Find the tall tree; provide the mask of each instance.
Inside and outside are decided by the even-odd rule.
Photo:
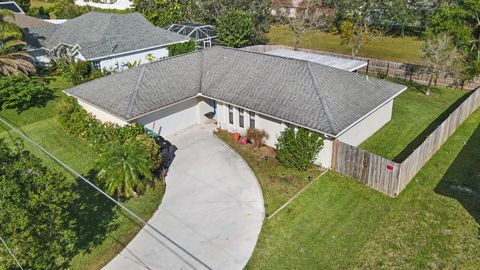
[[[181,0],[133,0],[134,5],[136,10],[139,11],[145,15],[145,17],[155,25],[161,27],[165,27],[169,25],[174,23],[178,23],[184,21],[185,15],[185,7]]]
[[[249,14],[252,19],[254,26],[254,33],[252,37],[252,44],[264,44],[268,41],[266,33],[269,31],[271,22],[272,2],[271,0],[259,0],[255,1],[247,0],[203,0],[201,1],[194,1],[193,8],[195,15],[193,17],[200,21],[211,24],[215,24],[218,18],[230,10],[240,10]]]
[[[6,10],[0,10],[0,74],[7,76],[21,73],[27,75],[35,72],[36,70],[32,63],[30,62],[32,59],[30,55],[26,52],[24,50],[26,43],[22,41],[22,32],[18,27],[8,22],[7,19],[12,19],[14,18],[12,13]]]
[[[434,80],[438,79],[440,74],[444,74],[454,69],[455,65],[463,61],[463,56],[459,53],[457,49],[453,43],[451,37],[444,33],[437,36],[428,38],[422,46],[422,51],[425,62],[428,68],[429,73],[429,81],[425,95],[429,95]]]
[[[431,18],[428,23],[427,28],[425,32],[425,36],[431,38],[441,33],[446,33],[452,37],[457,48],[467,57],[468,63],[468,67],[467,72],[470,78],[480,73],[480,1],[476,0],[458,0],[453,3],[442,5]]]
[[[276,16],[280,16],[283,20],[287,22],[289,27],[295,35],[295,42],[294,49],[298,50],[302,38],[306,32],[319,29],[322,30],[327,29],[333,19],[330,12],[325,12],[321,10],[322,6],[322,0],[304,0],[300,1],[290,0],[278,0],[273,2],[273,7],[276,12]]]
[[[118,198],[124,195],[127,199],[136,193],[134,192],[142,192],[145,186],[145,181],[152,178],[152,172],[151,174],[152,164],[145,152],[141,150],[136,143],[131,143],[118,146],[113,146],[101,155],[97,161],[97,167],[98,171],[97,178],[101,184],[105,189],[107,193]]]
[[[381,5],[380,1],[376,0],[369,0],[365,1],[359,0],[341,0],[336,3],[337,17],[342,22],[340,26],[341,38],[342,44],[345,44],[351,48],[351,53],[354,57],[362,47],[367,43],[377,34],[377,30],[374,26],[375,22],[379,22],[379,15],[378,11]]]
[[[254,31],[253,28],[253,23],[250,15],[243,11],[237,10],[228,11],[217,19],[217,43],[225,46],[239,48],[253,42],[252,41]]]
[[[71,258],[75,253],[75,244],[77,237],[75,228],[76,218],[71,213],[74,203],[78,196],[75,192],[74,182],[68,179],[62,174],[42,166],[41,160],[33,156],[18,143],[13,149],[8,147],[6,143],[0,140],[0,236],[6,240],[8,246],[13,250],[23,269],[66,269]],[[18,269],[16,263],[2,246],[0,250],[0,269],[4,270],[11,269]]]
[[[400,28],[400,32],[403,37],[405,34],[405,28],[419,21],[420,9],[419,4],[418,6],[418,1],[414,0],[388,0],[384,2],[384,7],[385,13],[388,18],[394,25],[398,25]]]

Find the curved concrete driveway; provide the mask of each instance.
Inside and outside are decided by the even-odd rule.
[[[146,227],[128,244],[124,250],[103,269],[242,269],[252,254],[262,225],[264,214],[263,197],[256,178],[248,166],[239,156],[212,134],[212,127],[198,125],[168,138],[178,149],[167,178],[166,192],[161,205],[150,221],[153,226],[172,239],[187,251],[182,250],[154,231]]]

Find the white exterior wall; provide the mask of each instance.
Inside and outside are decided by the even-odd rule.
[[[96,107],[84,102],[80,100],[77,100],[79,105],[83,108],[88,112],[95,116],[95,118],[103,122],[109,122],[117,124],[121,126],[127,125],[128,123],[120,118],[117,117]]]
[[[155,58],[157,60],[168,57],[168,48],[164,47],[159,48],[130,53],[123,54],[121,55],[104,58],[96,60],[89,60],[92,61],[99,61],[101,69],[105,69],[115,71],[120,71],[128,68],[124,65],[127,63],[132,63],[139,60],[141,65],[149,62],[146,59],[147,55],[152,54]]]
[[[135,121],[162,136],[168,136],[198,123],[205,123],[208,119],[203,115],[214,110],[212,100],[202,97],[196,97],[176,104],[142,117]],[[391,101],[380,108],[342,134],[338,139],[346,143],[356,146],[372,135],[390,120],[392,115],[393,101]],[[233,106],[233,124],[229,124],[229,118],[228,105],[222,102],[217,101],[215,118],[219,128],[233,132],[237,132],[244,135],[250,126],[250,111],[244,109],[244,128],[239,127],[239,112],[237,107]],[[288,126],[281,121],[261,114],[255,113],[255,127],[266,131],[268,135],[265,144],[274,148],[282,130]],[[324,137],[324,145],[317,158],[315,163],[325,168],[330,168],[331,164],[333,146],[332,142],[333,138],[328,138]],[[99,120],[111,122],[123,125],[127,124],[126,122],[84,102],[79,101],[79,104],[87,110],[95,115]]]
[[[391,120],[392,115],[393,103],[393,99],[380,108],[352,127],[344,133],[337,138],[341,141],[347,143],[353,146],[357,146],[371,136]]]
[[[152,113],[135,120],[138,124],[140,124],[162,136],[168,136],[198,123],[198,102],[196,98],[192,98]]]
[[[238,107],[233,106],[234,124],[229,124],[228,105],[217,101],[217,124],[219,128],[233,132],[237,132],[241,134],[245,134],[247,129],[250,127],[250,117],[248,109],[244,111],[244,128],[241,128],[238,123],[239,121]],[[268,135],[265,144],[271,147],[275,148],[275,144],[276,144],[281,132],[288,126],[281,121],[261,114],[255,113],[255,128],[265,130]],[[315,163],[325,168],[330,168],[333,148],[331,139],[324,139],[324,146],[319,153]]]
[[[214,111],[213,105],[213,101],[209,99],[202,97],[197,97],[198,106],[197,113],[197,119],[198,123],[206,123],[209,119],[204,115],[206,114]],[[216,119],[216,115],[215,115],[213,119]]]

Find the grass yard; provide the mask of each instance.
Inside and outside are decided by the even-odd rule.
[[[420,47],[422,42],[416,37],[400,37],[378,36],[368,43],[359,51],[358,56],[382,59],[386,60],[418,64],[422,64],[422,59]],[[301,42],[301,47],[316,50],[328,51],[350,55],[351,51],[347,46],[341,45],[340,36],[324,32],[310,32],[305,35]],[[295,41],[293,32],[285,25],[272,26],[268,35],[270,44],[276,44],[281,45],[294,46]]]
[[[414,83],[409,83],[405,81],[397,81],[397,82],[408,86],[408,89],[394,100],[394,106],[392,120],[388,123],[380,130],[360,145],[360,147],[371,152],[392,160],[400,162],[404,160],[426,137],[430,133],[448,116],[450,111],[454,110],[457,102],[461,102],[468,92],[455,89],[437,87],[433,88],[431,94],[427,96],[423,94],[427,86],[425,86]]]
[[[284,168],[278,165],[272,152],[268,151],[268,147],[261,148],[259,151],[255,151],[251,145],[243,145],[239,143],[234,143],[232,139],[231,134],[225,131],[218,131],[216,135],[238,152],[253,170],[260,184],[265,202],[265,209],[267,217],[274,213],[274,212],[308,184],[308,175],[317,178],[321,172],[319,169],[313,169],[305,172]],[[268,160],[263,159],[265,155],[269,156]]]
[[[29,7],[34,8],[38,8],[42,7],[47,9],[52,7],[54,3],[52,2],[54,1],[46,2],[48,1],[38,0],[31,0],[30,2],[31,6]]]
[[[76,214],[79,218],[78,231],[80,245],[78,253],[71,262],[71,269],[99,269],[113,258],[137,233],[142,227],[129,216],[125,215],[111,202],[80,180],[78,180],[78,189],[81,196]],[[18,115],[16,111],[8,110],[0,112],[0,116],[9,121],[22,131],[81,174],[88,176],[94,166],[94,162],[99,153],[95,149],[85,142],[64,132],[55,117],[55,106],[59,98],[50,101],[44,108],[33,108]],[[156,189],[149,188],[145,194],[139,197],[133,198],[125,202],[126,206],[145,219],[149,219],[159,206],[165,187],[160,183]],[[66,81],[59,77],[46,76],[42,78],[56,91],[57,98],[61,96],[60,90],[70,86]],[[59,170],[64,170],[39,150],[35,148],[29,143],[25,141],[25,147],[39,157],[43,159],[46,165]],[[13,131],[7,131],[5,126],[0,125],[0,138],[4,138],[7,142],[18,137]]]
[[[399,197],[392,199],[349,178],[329,172],[316,181],[287,207],[271,219],[266,220],[254,253],[248,264],[246,269],[424,269],[478,269],[480,262],[480,165],[480,110],[477,110],[456,132],[417,175]],[[397,134],[392,140],[400,138]]]

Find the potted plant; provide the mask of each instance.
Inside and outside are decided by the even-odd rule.
[[[249,141],[247,137],[243,136],[242,136],[240,140],[241,144],[245,145],[249,143]]]
[[[239,133],[234,133],[232,136],[234,142],[238,142],[240,140],[241,136]]]

